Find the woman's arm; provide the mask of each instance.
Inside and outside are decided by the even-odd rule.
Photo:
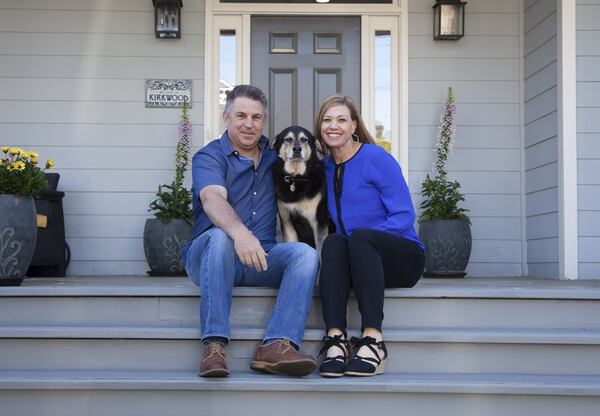
[[[414,225],[415,217],[415,213],[409,189],[404,178],[400,167],[396,160],[389,154],[381,152],[374,158],[370,161],[371,165],[369,169],[371,182],[379,191],[381,201],[388,213],[384,222],[372,228],[396,234],[404,234],[408,229]]]

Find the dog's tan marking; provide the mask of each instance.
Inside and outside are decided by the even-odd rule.
[[[282,225],[282,230],[283,238],[285,242],[298,242],[298,237],[296,232],[291,222],[290,217],[290,212],[286,203],[278,200],[277,202],[278,208],[278,212],[280,216]]]
[[[316,217],[317,208],[322,198],[322,194],[317,194],[311,199],[293,203],[285,203],[278,201],[279,214],[282,215],[282,211],[285,211],[284,228],[291,228],[291,231],[283,231],[284,241],[298,241],[297,233],[295,231],[289,220],[290,214],[297,214],[307,219],[312,229],[317,250],[321,250],[322,243],[327,235],[327,228],[320,229]],[[288,239],[287,234],[295,239]]]
[[[285,172],[293,176],[299,175],[303,175],[306,171],[306,164],[302,161],[295,161],[297,160],[289,161],[290,160],[284,162],[284,168]]]

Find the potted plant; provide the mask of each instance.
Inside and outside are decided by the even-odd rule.
[[[35,249],[37,236],[37,224],[34,197],[38,197],[47,184],[44,174],[44,170],[38,164],[39,156],[37,152],[33,151],[26,152],[20,148],[10,148],[5,146],[0,149],[4,155],[0,155],[0,286],[18,286],[22,283],[28,268],[32,260]],[[53,168],[54,160],[47,160],[46,169]]]
[[[468,210],[457,205],[466,199],[460,191],[460,185],[458,181],[451,181],[447,179],[446,163],[448,155],[452,148],[454,142],[456,105],[454,93],[451,87],[447,90],[447,97],[442,111],[436,147],[436,153],[437,157],[434,166],[434,178],[428,174],[422,185],[421,193],[425,198],[420,205],[421,213],[419,219],[419,237],[425,246],[425,268],[424,277],[464,277],[471,251],[472,241],[469,218],[466,214]]]
[[[183,186],[184,177],[189,161],[191,133],[191,123],[189,119],[188,108],[185,104],[182,108],[181,117],[178,127],[178,140],[175,153],[175,176],[171,185],[159,185],[155,200],[150,203],[149,211],[153,211],[156,218],[146,220],[144,231],[144,250],[147,261],[150,267],[149,276],[180,276],[185,275],[185,269],[180,257],[180,249],[191,237],[193,221],[191,207],[191,192]]]

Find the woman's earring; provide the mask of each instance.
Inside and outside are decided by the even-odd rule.
[[[352,139],[354,143],[359,143],[360,141],[360,139],[358,135],[354,133],[352,133]]]

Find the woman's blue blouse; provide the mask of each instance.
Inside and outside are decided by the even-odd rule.
[[[366,228],[383,231],[414,241],[421,249],[425,249],[417,236],[414,226],[415,214],[409,190],[399,165],[396,160],[383,149],[375,145],[363,144],[357,153],[346,162],[336,165],[330,155],[324,159],[328,199],[327,203],[329,213],[338,231],[350,236],[357,229]]]

